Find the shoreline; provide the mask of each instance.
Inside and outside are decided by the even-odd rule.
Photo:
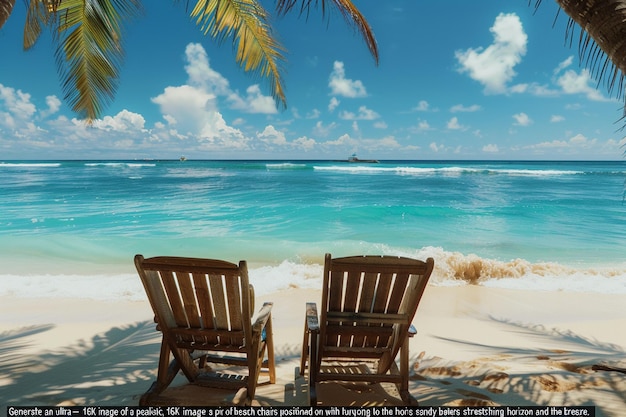
[[[626,402],[626,378],[621,374],[590,370],[593,364],[626,365],[626,310],[623,306],[624,295],[495,289],[478,286],[439,287],[428,285],[413,322],[419,334],[410,341],[411,374],[410,391],[423,406],[453,405],[596,405],[596,416],[620,416]],[[146,299],[138,301],[101,301],[76,298],[34,298],[0,297],[4,312],[0,319],[0,338],[3,348],[0,353],[0,402],[7,405],[136,405],[140,395],[147,390],[154,379],[157,364],[160,336],[152,321],[153,314]],[[278,380],[276,385],[260,385],[255,398],[256,405],[306,405],[306,381],[298,375],[305,301],[319,301],[321,290],[289,289],[257,297],[257,307],[264,301],[274,301],[273,318]],[[375,387],[366,392],[337,384],[323,384],[319,397],[329,405],[374,405],[391,404],[388,390]],[[201,405],[222,405],[233,399],[233,392],[189,386],[180,375],[166,392],[171,398]]]

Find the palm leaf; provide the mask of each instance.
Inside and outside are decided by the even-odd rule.
[[[618,98],[624,97],[624,75],[626,71],[626,0],[597,0],[593,1],[567,0],[557,0],[558,5],[569,17],[566,33],[567,42],[571,43],[575,37],[575,27],[579,26],[578,47],[580,59],[598,82],[605,84],[609,94],[615,93]],[[535,7],[539,7],[541,0],[535,0]]]
[[[0,29],[8,19],[11,13],[15,3],[15,0],[0,0]]]
[[[233,46],[236,51],[236,61],[246,71],[255,72],[262,76],[270,79],[270,89],[272,96],[285,107],[286,101],[281,72],[281,64],[284,60],[283,53],[284,49],[277,41],[268,22],[268,14],[256,0],[198,0],[192,11],[191,15],[204,33],[209,35],[221,42],[229,37],[233,37]]]
[[[33,47],[38,39],[42,31],[42,26],[47,26],[51,25],[54,19],[57,8],[61,0],[49,0],[45,1],[39,0],[30,0],[29,6],[27,12],[26,21],[24,29],[24,34],[23,47],[27,50]]]
[[[123,20],[137,14],[140,9],[139,0],[62,0],[58,6],[56,13],[58,20],[57,24],[58,46],[56,53],[57,62],[63,82],[65,98],[75,112],[89,120],[97,118],[101,113],[105,105],[111,101],[116,91],[119,71],[123,56],[121,44],[121,24]]]
[[[312,7],[316,7],[320,6],[322,10],[322,15],[326,15],[327,5],[329,2],[339,11],[348,24],[354,26],[361,35],[377,64],[379,60],[379,56],[377,44],[373,31],[366,19],[352,2],[351,0],[277,0],[277,11],[281,16],[293,10],[297,4],[300,4],[299,11],[301,15],[306,14],[308,16]]]

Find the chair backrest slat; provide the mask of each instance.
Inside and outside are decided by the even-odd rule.
[[[372,349],[378,351],[384,348],[395,356],[398,349],[398,335],[408,330],[432,270],[434,263],[431,258],[425,262],[410,258],[387,256],[361,256],[333,258],[327,253],[325,262],[323,291],[322,296],[320,338],[322,346],[346,348]],[[333,330],[326,335],[324,326],[332,326]]]
[[[164,333],[170,328],[182,345],[191,346],[195,343],[202,344],[218,344],[238,346],[244,346],[246,339],[252,336],[250,312],[254,302],[250,297],[254,294],[248,280],[246,263],[243,261],[238,265],[219,260],[171,257],[156,257],[147,259],[136,259],[137,268],[151,303]]]

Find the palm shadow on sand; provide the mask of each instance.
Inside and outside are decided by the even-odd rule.
[[[157,334],[154,330],[154,324],[147,321],[122,327],[113,328],[88,340],[82,340],[76,344],[51,351],[43,351],[39,354],[25,355],[21,353],[30,335],[52,329],[54,325],[48,325],[18,329],[0,334],[0,375],[9,375],[9,382],[0,386],[0,402],[6,405],[115,405],[136,403],[135,399],[153,377],[152,371],[156,360],[159,347]]]
[[[427,358],[423,353],[413,359],[412,387],[421,405],[468,405],[472,406],[505,405],[521,406],[530,405],[596,406],[596,417],[618,415],[626,406],[626,379],[623,374],[612,372],[597,372],[592,369],[593,364],[626,362],[626,353],[623,347],[613,344],[587,338],[568,330],[550,329],[543,326],[520,323],[496,318],[492,316],[489,320],[496,322],[527,338],[537,340],[538,345],[554,345],[555,349],[538,349],[508,346],[501,340],[489,340],[482,344],[459,339],[436,337],[441,340],[467,347],[475,346],[481,351],[492,351],[492,355],[465,362],[433,357]],[[591,389],[613,392],[611,404],[595,402]],[[506,362],[514,359],[518,369],[528,368],[527,372],[511,372]],[[579,392],[589,390],[589,395],[570,395],[574,391]]]

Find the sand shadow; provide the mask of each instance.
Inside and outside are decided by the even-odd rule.
[[[159,339],[153,323],[147,321],[122,327],[113,328],[88,340],[82,340],[73,345],[50,351],[43,351],[39,354],[20,355],[20,350],[24,345],[21,341],[28,335],[49,330],[52,326],[41,326],[37,328],[26,328],[7,334],[0,335],[3,357],[12,357],[16,359],[4,360],[0,363],[0,374],[9,374],[11,379],[10,384],[0,385],[0,402],[6,405],[124,405],[136,404],[138,396],[153,377],[154,365],[158,359]]]
[[[621,415],[615,410],[623,410],[626,405],[626,378],[622,374],[596,372],[591,367],[599,362],[625,361],[626,353],[622,346],[587,338],[568,330],[550,329],[543,326],[521,323],[491,317],[487,318],[509,328],[511,332],[521,333],[525,337],[535,339],[543,345],[552,344],[559,349],[539,349],[500,345],[496,342],[480,343],[452,338],[435,337],[450,343],[477,348],[493,354],[470,361],[458,361],[426,356],[424,352],[414,359],[411,388],[414,396],[424,405],[472,405],[476,406],[497,405],[563,405],[596,406],[596,417],[608,415]],[[612,400],[610,404],[595,402],[593,390],[611,392]],[[517,369],[530,369],[526,372],[512,372],[506,362],[515,359]]]

